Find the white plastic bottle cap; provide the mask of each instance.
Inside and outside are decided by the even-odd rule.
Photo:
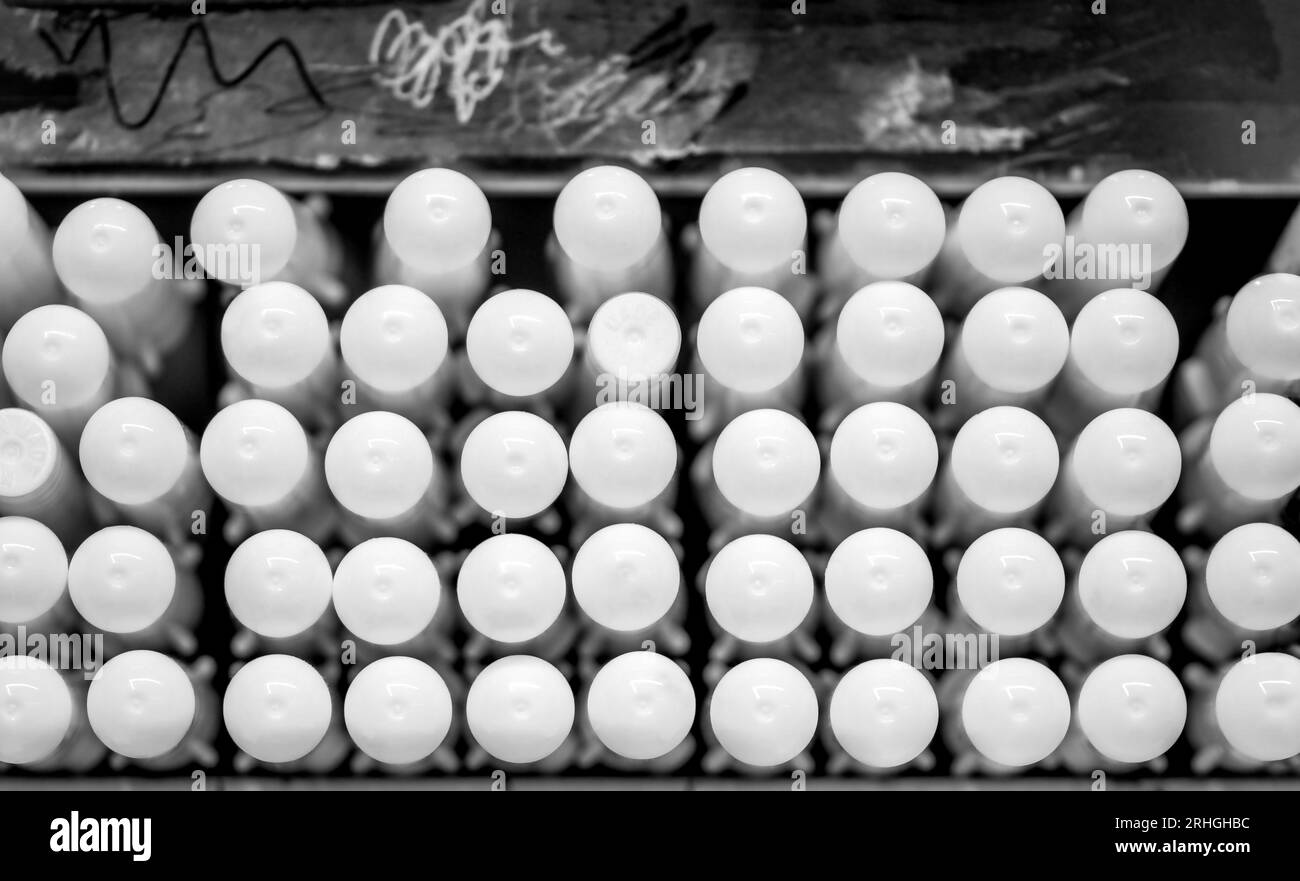
[[[1077,576],[1078,595],[1085,612],[1103,630],[1119,638],[1138,639],[1149,637],[1170,625],[1181,610],[1186,598],[1188,578],[1180,556],[1166,541],[1148,532],[1135,530],[1115,533],[1104,537],[1084,557]]]
[[[1079,433],[1070,456],[1070,468],[1086,498],[1100,509],[1119,516],[1140,516],[1155,510],[1167,500],[1176,487],[1181,474],[1182,460],[1179,444],[1171,429],[1158,417],[1142,409],[1122,408],[1108,411],[1095,418]]]
[[[1300,541],[1283,528],[1269,523],[1253,523],[1240,526],[1228,533],[1215,544],[1206,562],[1206,583],[1210,598],[1221,614],[1235,625],[1252,630],[1270,630],[1284,626],[1300,615]]]
[[[1259,761],[1280,761],[1300,754],[1300,659],[1285,653],[1260,653],[1248,659],[1237,662],[1223,677],[1216,695],[1215,712],[1218,725],[1231,747],[1249,758]]]
[[[38,411],[53,402],[60,408],[75,407],[95,398],[108,379],[112,364],[112,356],[104,332],[89,315],[70,306],[56,304],[37,307],[19,318],[3,341],[3,375],[17,398]]]
[[[810,566],[802,554],[787,541],[772,535],[755,534],[740,537],[730,542],[717,553],[708,566],[705,581],[705,595],[710,613],[724,631],[741,640],[757,643],[768,643],[789,635],[805,621],[813,602],[814,582]]]
[[[68,562],[64,547],[54,533],[41,523],[26,517],[9,516],[0,518],[0,623],[23,624],[36,619],[51,610],[62,596],[67,583]]]
[[[480,507],[492,514],[516,518],[529,517],[546,509],[557,499],[565,484],[568,472],[568,452],[556,429],[535,414],[520,411],[509,411],[488,416],[474,428],[464,442],[460,463],[462,479],[469,495]]]
[[[937,730],[939,711],[934,689],[927,677],[906,663],[891,659],[873,659],[858,665],[843,676],[832,694],[829,710],[830,725],[836,740],[850,756],[869,767],[892,768],[908,763],[921,754],[932,740]]]
[[[148,398],[128,397],[111,401],[97,410],[86,423],[79,446],[79,456],[86,479],[96,491],[112,502],[125,505],[138,505],[156,500],[171,490],[181,478],[189,462],[190,448],[184,427],[167,408]]]
[[[651,252],[661,236],[662,222],[659,202],[653,190],[638,174],[625,168],[607,165],[588,169],[574,176],[561,191],[554,207],[554,228],[557,240],[567,255],[578,265],[608,272],[626,269],[643,261]]]
[[[237,747],[256,760],[269,763],[291,762],[305,757],[320,744],[329,727],[333,710],[330,690],[320,673],[303,660],[284,654],[260,656],[243,665],[231,679],[223,698],[223,714],[226,727]]]
[[[468,265],[482,253],[491,235],[492,219],[489,204],[479,187],[467,176],[447,168],[430,168],[413,173],[395,187],[387,200],[383,220],[384,233],[389,246],[397,257],[406,264],[425,271],[445,273]]]
[[[1003,528],[986,533],[974,541],[962,555],[956,575],[957,590],[962,607],[979,627],[998,635],[1014,636],[1029,633],[1046,624],[1055,614],[1064,596],[1065,582],[1064,568],[1056,550],[1038,534],[1019,528]]]
[[[837,322],[835,342],[838,352],[851,371],[864,381],[887,388],[898,388],[920,380],[934,368],[943,350],[945,331],[942,315],[931,297],[915,286],[902,281],[884,281],[867,285],[852,295],[842,308]]]
[[[297,242],[297,226],[293,207],[286,196],[276,188],[262,181],[250,179],[237,179],[220,184],[209,191],[198,203],[191,218],[190,237],[196,259],[209,275],[231,284],[251,284],[272,278],[283,270],[291,258]]]
[[[0,248],[7,251],[25,246],[28,242],[27,236],[30,230],[29,211],[28,202],[20,190],[4,175],[0,174]]]
[[[599,625],[616,631],[631,632],[642,630],[655,624],[669,612],[677,598],[682,577],[680,563],[668,541],[648,527],[633,522],[608,526],[596,532],[578,548],[572,564],[572,586],[575,599],[586,614]]]
[[[164,544],[152,534],[132,526],[120,525],[104,528],[87,538],[73,554],[68,567],[67,581],[70,598],[79,613],[93,628],[111,633],[136,633],[156,623],[167,610],[174,597],[177,580],[175,562]]]
[[[544,660],[530,656],[516,655],[497,660],[484,669],[471,684],[466,701],[467,724],[476,742],[492,756],[502,761],[519,764],[535,762],[546,758],[563,744],[571,731],[575,715],[575,703],[572,689],[559,670]]]
[[[42,660],[28,655],[7,655],[0,658],[0,693],[4,698],[4,711],[0,713],[0,763],[20,765],[41,761],[56,751],[65,739],[73,718],[73,704],[70,690],[61,675]]]
[[[1036,182],[1020,177],[1008,176],[990,180],[973,191],[961,207],[955,231],[959,245],[971,265],[983,275],[1001,284],[1019,284],[1042,275],[1049,259],[1051,246],[1061,247],[1065,234],[1065,221],[1061,208],[1052,194]]]
[[[1113,173],[1098,183],[1086,198],[1082,206],[1080,227],[1084,238],[1090,243],[1113,244],[1151,244],[1150,271],[1161,270],[1176,258],[1184,246],[1188,232],[1188,217],[1185,202],[1176,189],[1163,177],[1153,172],[1133,169]]]
[[[709,303],[699,322],[696,341],[699,358],[710,377],[728,389],[751,394],[769,391],[789,379],[799,365],[804,349],[804,331],[799,315],[787,299],[769,289],[758,287],[741,287],[726,292]]]
[[[988,759],[1006,766],[1016,767],[1032,765],[1046,758],[1060,745],[1069,727],[1071,709],[1069,696],[1059,678],[1043,664],[1023,658],[1011,658],[994,662],[980,671],[969,684],[963,698],[961,713],[964,728],[973,746]]]
[[[906,534],[893,529],[878,527],[862,530],[848,537],[833,551],[826,565],[824,584],[827,600],[832,610],[842,622],[857,632],[874,636],[893,635],[915,623],[930,604],[933,591],[933,572],[928,558],[918,543]]]
[[[725,174],[711,186],[700,205],[699,230],[705,247],[724,267],[741,272],[761,272],[791,261],[796,250],[802,247],[807,227],[806,209],[800,194],[788,180],[776,172],[764,168],[748,167]]]
[[[846,196],[838,212],[837,234],[846,251],[856,264],[874,276],[884,278],[905,278],[927,268],[940,251],[946,234],[946,218],[942,204],[929,186],[914,176],[897,172],[884,172],[867,177],[852,188]]]
[[[914,502],[923,495],[933,482],[938,466],[938,448],[933,430],[922,416],[904,405],[891,402],[876,402],[861,406],[848,415],[835,430],[830,446],[829,467],[836,484],[856,503],[876,510],[892,510]]]
[[[421,291],[402,285],[385,285],[366,292],[350,306],[341,324],[339,339],[342,356],[347,367],[358,380],[382,392],[399,393],[414,389],[433,377],[446,358],[448,347],[448,329],[445,319],[436,303]]]
[[[659,497],[674,479],[678,464],[677,446],[670,427],[658,413],[639,403],[615,401],[601,405],[585,416],[574,429],[569,448],[569,459],[574,477],[581,489],[596,502],[610,508],[625,510],[640,507]]]
[[[231,504],[257,507],[278,503],[298,486],[307,470],[310,459],[308,441],[302,427],[288,410],[272,402],[250,399],[232,404],[218,412],[206,427],[200,442],[200,462],[205,477],[215,492]]]
[[[120,302],[140,292],[153,283],[153,268],[159,257],[159,234],[150,220],[138,207],[119,199],[100,198],[83,203],[72,210],[59,225],[53,239],[53,260],[57,275],[68,290],[78,297],[91,303],[106,304]]]
[[[96,673],[88,689],[86,710],[89,723],[96,736],[113,752],[132,759],[150,759],[165,755],[181,744],[193,725],[196,703],[193,685],[186,673],[175,660],[157,652],[138,650],[116,655]]]
[[[457,580],[457,596],[462,613],[473,628],[490,639],[505,643],[520,643],[540,636],[557,620],[563,609],[566,597],[566,577],[562,566],[551,549],[538,540],[522,534],[501,534],[493,536],[474,547],[463,561]]]
[[[735,760],[758,767],[773,767],[793,760],[807,747],[815,734],[818,720],[818,705],[816,693],[807,678],[794,666],[776,659],[762,658],[745,661],[726,672],[714,688],[709,705],[710,724],[719,744]]]
[[[232,614],[240,624],[262,637],[285,638],[299,635],[316,623],[329,607],[332,591],[332,574],[329,562],[318,545],[301,534],[287,530],[277,529],[260,532],[250,537],[236,548],[227,564],[224,581],[225,597]]]
[[[671,374],[675,366],[680,352],[682,335],[677,317],[671,306],[660,298],[644,293],[632,292],[618,295],[607,300],[596,310],[589,324],[586,343],[593,365],[599,373],[611,375],[612,379],[635,383]]]
[[[1167,666],[1149,657],[1132,654],[1109,659],[1095,668],[1087,678],[1079,693],[1077,709],[1080,727],[1091,744],[1105,757],[1116,762],[1140,763],[1150,761],[1167,752],[1181,736],[1187,716],[1187,699],[1177,677]]]
[[[604,665],[593,678],[587,697],[587,712],[593,731],[604,746],[619,756],[635,760],[651,760],[667,754],[680,745],[689,733],[695,719],[696,697],[688,677],[675,662],[652,651],[634,651],[616,657]]]
[[[22,498],[44,486],[54,472],[55,466],[63,452],[56,437],[48,424],[33,412],[19,408],[0,408],[0,498]]]
[[[958,431],[951,450],[951,467],[954,480],[969,499],[986,510],[1002,514],[1014,514],[1028,509],[1043,499],[1053,486],[1059,469],[1060,455],[1054,435],[1039,417],[1021,408],[1002,406],[985,410],[970,418]]]
[[[573,331],[565,312],[556,301],[533,290],[512,289],[496,294],[477,308],[469,324],[466,339],[466,351],[473,370],[488,387],[502,394],[519,397],[535,395],[547,390],[564,376],[570,365],[574,349]]]
[[[1069,353],[1070,332],[1059,308],[1043,294],[1025,287],[1006,287],[991,292],[976,302],[963,322],[961,334],[961,351],[975,376],[999,392],[1017,394],[1032,392],[1044,387],[1058,375]]]
[[[1210,435],[1209,456],[1215,468],[1229,487],[1247,498],[1259,500],[1275,499],[1290,493],[1300,486],[1300,407],[1287,398],[1273,394],[1258,393],[1248,398],[1239,398],[1228,405],[1215,421]]]
[[[1132,395],[1147,391],[1165,380],[1175,364],[1179,347],[1179,335],[1177,325],[1167,307],[1149,293],[1131,288],[1121,288],[1101,293],[1087,302],[1076,317],[1070,336],[1070,358],[1086,378],[1104,392],[1117,395]]]
[[[1249,370],[1269,379],[1292,380],[1300,377],[1300,277],[1289,273],[1275,273],[1259,277],[1243,286],[1232,300],[1226,316],[1226,333],[1229,347]]]
[[[312,375],[331,349],[332,341],[327,319],[318,301],[304,289],[288,282],[271,281],[248,288],[235,297],[224,313],[221,328],[221,342],[225,357],[233,372],[251,384],[273,389],[286,388],[302,382]]]
[[[815,487],[820,473],[820,453],[813,435],[800,419],[784,411],[772,409],[761,409],[746,412],[733,419],[718,436],[712,456],[712,467],[717,487],[725,499],[746,514],[758,517],[774,517],[791,511],[806,501]]]
[[[407,541],[392,537],[379,537],[363,542],[350,550],[339,563],[333,577],[332,595],[335,611],[346,629],[360,638],[377,645],[395,645],[408,641],[422,632],[433,619],[440,603],[441,587],[439,575],[431,560],[421,549]]]
[[[383,519],[398,517],[415,507],[428,490],[434,474],[433,454],[428,439],[414,424],[404,417],[386,411],[372,411],[355,416],[342,425],[331,438],[324,457],[325,478],[332,494],[342,507],[361,517]]]
[[[379,659],[363,668],[351,683],[344,698],[344,721],[350,737],[364,753],[379,762],[398,765],[416,762],[430,755],[446,738],[451,726],[453,707],[449,689],[438,673],[425,663],[409,657],[396,656]]]

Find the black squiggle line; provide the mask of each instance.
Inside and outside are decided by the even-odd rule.
[[[99,35],[103,61],[103,70],[110,106],[117,122],[126,129],[137,130],[147,125],[158,112],[191,38],[195,36],[201,41],[208,69],[217,84],[226,89],[237,86],[250,77],[273,52],[282,48],[288,53],[303,86],[318,106],[329,110],[330,105],[311,78],[304,59],[291,41],[281,36],[271,42],[242,70],[230,77],[224,76],[217,63],[212,38],[204,22],[194,22],[187,26],[175,51],[166,66],[157,91],[144,113],[135,120],[128,119],[118,96],[113,77],[113,60],[111,36],[107,18],[102,13],[95,13],[86,28],[74,43],[70,51],[65,53],[45,28],[40,28],[39,35],[62,65],[74,64],[95,34]]]

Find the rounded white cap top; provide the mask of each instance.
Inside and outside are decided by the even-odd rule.
[[[873,659],[858,665],[843,676],[832,694],[829,710],[830,725],[837,742],[853,758],[869,767],[892,768],[910,762],[922,753],[933,739],[938,726],[939,710],[934,688],[926,676],[906,663],[891,659]]]
[[[1165,753],[1181,736],[1187,716],[1187,700],[1178,678],[1167,666],[1147,656],[1130,654],[1112,658],[1097,666],[1087,678],[1079,693],[1077,708],[1080,727],[1090,743],[1104,756],[1112,761],[1135,763],[1147,762]]]
[[[798,367],[804,351],[804,331],[799,315],[787,299],[771,290],[759,287],[742,287],[725,292],[709,304],[699,322],[696,341],[699,358],[711,378],[728,389],[751,394],[769,391],[787,380]]]
[[[205,478],[217,494],[232,504],[256,507],[274,504],[288,496],[300,482],[307,470],[310,459],[308,443],[304,430],[288,410],[269,401],[250,399],[229,405],[216,414],[205,429],[200,442],[200,461]]]
[[[974,375],[997,391],[1014,394],[1033,392],[1044,387],[1056,377],[1064,364],[1069,352],[1070,332],[1059,308],[1046,296],[1029,288],[1009,287],[996,290],[982,297],[971,309],[961,327],[961,350]]]
[[[1188,233],[1188,217],[1185,202],[1176,189],[1163,177],[1153,172],[1135,169],[1117,172],[1106,177],[1093,188],[1082,205],[1080,232],[1086,242],[1108,244],[1151,244],[1150,271],[1157,271],[1172,262],[1182,250]]]
[[[270,281],[248,288],[235,297],[224,313],[221,328],[222,349],[231,370],[248,383],[274,389],[292,386],[306,380],[321,363],[333,345],[326,316],[318,301],[304,289],[288,282]]]
[[[1230,303],[1226,318],[1226,331],[1229,347],[1249,370],[1271,379],[1292,380],[1300,378],[1300,277],[1289,273],[1273,273],[1256,278],[1241,288]]]
[[[17,398],[36,410],[46,407],[47,392],[52,390],[58,409],[75,407],[92,399],[103,387],[109,376],[113,361],[106,336],[95,320],[80,310],[66,305],[55,304],[37,307],[18,319],[3,341],[3,375]]]
[[[824,585],[828,603],[838,618],[853,630],[872,636],[884,636],[900,632],[917,621],[930,603],[933,591],[933,573],[928,557],[916,541],[902,532],[890,528],[878,527],[859,531],[841,542],[828,559],[824,576]]]
[[[933,430],[924,418],[906,406],[891,402],[876,402],[861,406],[849,414],[835,430],[830,446],[829,467],[835,481],[854,502],[878,510],[892,510],[911,503],[921,497],[931,485],[938,467],[938,448]]]
[[[815,487],[820,473],[820,452],[812,433],[800,419],[784,411],[772,409],[761,409],[746,412],[733,419],[718,436],[712,455],[713,474],[718,488],[724,498],[743,513],[758,517],[774,517],[791,511],[806,501]]]
[[[569,459],[574,477],[581,489],[596,502],[614,509],[633,509],[648,503],[660,496],[672,481],[677,471],[678,453],[676,442],[669,426],[658,413],[639,403],[615,401],[601,405],[586,415],[574,429],[569,448]]]
[[[23,624],[39,617],[52,609],[63,594],[68,578],[68,562],[65,550],[59,539],[49,528],[34,520],[18,516],[0,517],[0,623]]]
[[[185,671],[175,660],[158,652],[138,650],[116,655],[96,673],[88,689],[86,709],[89,723],[96,736],[113,752],[134,759],[152,759],[166,754],[179,746],[193,725],[196,703],[193,685]]]
[[[776,659],[762,658],[745,661],[725,673],[714,688],[709,705],[710,724],[718,742],[727,753],[740,762],[759,767],[777,766],[795,759],[810,743],[816,731],[818,716],[817,696],[808,679],[794,666]]]
[[[150,533],[132,526],[119,525],[105,528],[88,537],[72,555],[67,576],[69,595],[79,614],[94,628],[112,633],[136,633],[156,623],[167,610],[175,594],[177,575],[173,558],[163,543]]]
[[[492,229],[491,209],[483,193],[469,177],[447,168],[430,168],[413,173],[395,187],[386,203],[383,220],[384,233],[389,246],[397,257],[410,266],[429,272],[448,272],[467,265],[476,259],[487,245]]]
[[[559,381],[568,370],[574,350],[574,334],[567,315],[556,301],[536,291],[512,289],[494,295],[477,308],[469,324],[466,339],[466,351],[473,370],[488,387],[505,395],[521,397],[541,393]]]
[[[379,519],[395,518],[408,512],[418,504],[428,490],[434,474],[433,454],[428,439],[409,419],[391,412],[373,411],[355,416],[340,427],[329,442],[324,459],[325,478],[332,494],[342,507],[361,517]]]
[[[802,554],[786,540],[771,535],[755,534],[735,539],[720,549],[708,565],[705,581],[705,595],[710,613],[724,631],[741,640],[757,643],[771,642],[787,636],[802,624],[807,617],[813,601],[814,583],[810,566]]]
[[[1220,683],[1215,699],[1215,714],[1219,727],[1231,747],[1249,758],[1259,761],[1276,761],[1290,758],[1300,753],[1300,659],[1285,653],[1261,653],[1232,665]]]
[[[1287,398],[1273,394],[1257,393],[1249,398],[1238,398],[1225,407],[1214,423],[1210,436],[1209,455],[1214,467],[1229,487],[1249,499],[1270,500],[1289,494],[1300,485],[1300,407]]]
[[[1182,457],[1177,438],[1162,419],[1142,409],[1123,408],[1107,411],[1094,418],[1079,434],[1070,455],[1070,468],[1088,502],[1109,513],[1122,516],[1140,516],[1159,508],[1173,492],[1181,475]]]
[[[1013,514],[1026,510],[1041,501],[1053,486],[1059,469],[1060,455],[1054,435],[1039,417],[1021,408],[1002,406],[985,410],[970,418],[960,429],[954,440],[950,459],[953,479],[971,501],[987,510],[1002,514]]]
[[[681,568],[676,555],[666,539],[653,530],[641,524],[621,523],[602,528],[585,541],[577,551],[572,564],[572,586],[575,599],[586,614],[599,625],[613,630],[627,632],[642,630],[658,622],[672,607],[680,590]]]
[[[0,498],[20,498],[43,487],[52,474],[60,456],[64,454],[57,438],[48,424],[33,412],[20,408],[0,408]]]
[[[1069,727],[1071,709],[1069,696],[1060,680],[1049,668],[1038,662],[1022,658],[1011,658],[995,662],[982,669],[971,681],[964,694],[961,711],[963,726],[973,746],[988,759],[1003,765],[1015,767],[1032,765],[1046,758],[1060,745]]]
[[[1282,527],[1268,523],[1251,523],[1233,529],[1215,544],[1206,562],[1206,584],[1210,598],[1220,613],[1237,626],[1252,630],[1269,630],[1284,626],[1300,615],[1300,541]]]
[[[629,268],[644,260],[656,245],[663,228],[659,202],[652,188],[636,172],[617,166],[599,166],[580,172],[565,185],[557,198],[553,218],[556,237],[564,252],[578,265],[608,272]]]
[[[432,377],[443,363],[448,351],[448,328],[441,311],[435,302],[421,291],[402,285],[384,285],[366,292],[350,306],[341,324],[339,342],[344,363],[357,379],[383,392],[400,393],[417,387]]]
[[[428,555],[410,542],[394,537],[380,537],[365,541],[350,550],[339,563],[333,577],[332,597],[335,610],[344,628],[362,639],[378,645],[396,645],[416,637],[431,623],[440,603],[441,587],[439,575]]]
[[[619,756],[635,760],[651,760],[667,754],[680,745],[690,732],[696,713],[696,697],[688,677],[676,663],[664,656],[651,651],[634,651],[616,657],[601,667],[592,680],[587,697],[588,718],[594,732],[604,746]]]
[[[1048,246],[1061,247],[1065,237],[1065,221],[1061,208],[1052,194],[1036,182],[1020,177],[1008,176],[990,180],[973,191],[961,207],[955,231],[961,249],[972,266],[986,277],[1002,284],[1019,284],[1042,275],[1049,257]]]
[[[137,294],[153,283],[153,268],[158,256],[159,234],[145,213],[130,203],[115,198],[99,198],[81,204],[72,210],[59,225],[53,239],[53,263],[60,280],[74,295],[89,302],[103,304],[119,302]]]
[[[0,173],[0,250],[14,250],[28,245],[27,235],[30,229],[29,208],[26,199],[20,190],[4,175]]]
[[[942,204],[929,186],[914,176],[896,172],[884,172],[867,177],[850,190],[839,209],[837,231],[840,242],[856,264],[874,276],[885,278],[904,278],[925,269],[940,251],[946,234],[946,218]]]
[[[183,425],[167,408],[148,398],[128,397],[111,401],[97,410],[86,423],[79,446],[79,456],[86,479],[95,490],[114,503],[125,505],[140,505],[159,499],[173,488],[183,475],[191,456],[190,444]]]
[[[682,338],[680,326],[673,308],[664,300],[646,293],[631,292],[618,295],[607,300],[596,310],[589,324],[586,342],[592,363],[597,371],[634,383],[671,373],[678,359]]]
[[[224,582],[226,600],[232,614],[240,624],[259,635],[271,638],[285,638],[301,634],[317,622],[329,607],[332,591],[332,571],[325,554],[317,544],[301,534],[276,528],[250,536],[235,549],[226,567]]]
[[[801,196],[791,183],[781,175],[765,168],[747,167],[730,172],[715,182],[707,192],[700,207],[699,230],[705,247],[724,267],[741,272],[760,272],[791,261],[796,250],[802,247],[807,227],[807,212]]]
[[[1077,578],[1078,594],[1082,607],[1093,622],[1103,630],[1119,638],[1141,639],[1159,632],[1171,624],[1182,608],[1186,597],[1188,578],[1180,556],[1166,541],[1148,532],[1132,530],[1109,534],[1091,548],[1081,563]]]
[[[190,236],[196,258],[208,274],[231,284],[247,284],[259,279],[270,279],[283,270],[291,258],[297,242],[297,226],[293,207],[286,196],[276,188],[262,181],[250,179],[239,179],[222,183],[210,190],[197,204],[191,219]],[[249,249],[249,254],[241,259],[216,259],[213,266],[206,265],[208,247],[221,249],[220,254],[229,254],[228,246]],[[249,267],[249,260],[256,260],[256,275],[252,277],[241,276],[240,269]]]
[[[474,428],[464,442],[460,463],[462,479],[469,495],[479,506],[490,513],[507,517],[528,517],[543,511],[555,501],[564,487],[568,472],[568,452],[556,429],[536,414],[520,411],[509,411],[490,415]]]
[[[28,655],[7,655],[0,658],[0,734],[0,763],[20,765],[40,761],[48,757],[63,743],[73,719],[73,704],[70,689],[61,675],[42,660]]]
[[[887,388],[898,388],[919,380],[934,368],[942,352],[945,336],[945,329],[941,313],[931,297],[913,285],[898,280],[871,283],[852,295],[842,308],[837,321],[835,343],[838,352],[851,371],[864,381]]]
[[[1019,528],[1003,528],[986,533],[974,541],[962,555],[956,575],[957,592],[963,608],[980,628],[999,635],[1014,636],[1029,633],[1044,625],[1054,616],[1064,596],[1065,576],[1063,565],[1056,550],[1038,534]]]
[[[457,580],[457,596],[462,613],[473,628],[490,639],[505,643],[525,642],[543,634],[560,616],[566,600],[566,580],[563,568],[551,549],[535,538],[519,534],[503,534],[490,537],[473,548],[462,563]]]
[[[569,683],[553,665],[536,657],[517,655],[497,660],[484,669],[471,684],[466,701],[467,722],[472,736],[483,749],[499,760],[518,764],[536,762],[547,757],[562,745],[571,731],[575,715],[575,700]]]
[[[408,764],[426,758],[444,741],[450,729],[453,713],[452,699],[448,687],[438,673],[425,663],[409,657],[398,656],[382,658],[364,667],[351,682],[344,699],[344,719],[349,735],[361,750],[376,761],[392,764]]]
[[[330,690],[319,672],[303,660],[285,654],[273,654],[256,658],[243,665],[231,679],[223,698],[223,714],[226,727],[237,747],[258,761],[276,763],[295,761],[307,755],[319,745],[329,728],[333,710]]]
[[[1178,355],[1179,337],[1177,325],[1167,307],[1149,293],[1131,288],[1120,288],[1102,293],[1088,301],[1076,317],[1070,336],[1070,358],[1086,378],[1104,392],[1119,395],[1129,395],[1144,392],[1164,381],[1172,369]]]

